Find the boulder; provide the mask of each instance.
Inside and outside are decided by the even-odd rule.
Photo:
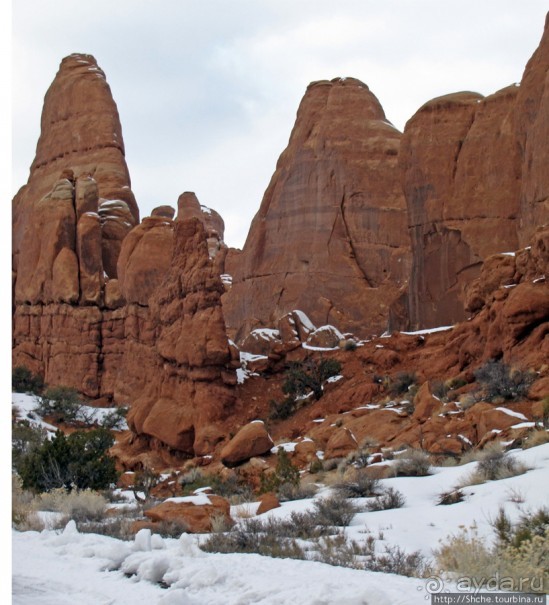
[[[306,343],[308,346],[316,348],[329,349],[337,348],[342,340],[344,340],[342,333],[336,328],[330,325],[326,325],[318,328],[309,334]]]
[[[256,355],[267,355],[272,352],[275,346],[283,344],[282,343],[281,335],[279,330],[267,328],[259,328],[254,330],[243,339],[240,348],[243,351]]]
[[[341,428],[333,430],[334,431],[328,440],[324,454],[325,459],[338,458],[344,457],[358,448],[358,443],[356,439],[349,429],[345,428]]]
[[[256,512],[257,515],[260,515],[272,510],[281,506],[276,494],[269,492],[262,495],[259,500],[259,506]]]
[[[227,466],[233,466],[246,461],[253,457],[263,455],[269,453],[274,444],[263,422],[261,421],[254,421],[241,428],[237,433],[223,448],[220,453],[220,457],[223,463]]]
[[[228,525],[232,523],[230,512],[230,504],[226,499],[216,495],[209,495],[201,494],[199,495],[169,499],[145,511],[145,516],[153,522],[153,530],[154,524],[169,523],[180,524],[187,533],[204,533],[212,531],[212,523],[219,518],[223,519]]]
[[[412,415],[413,420],[424,421],[430,418],[435,411],[441,406],[441,402],[436,398],[432,394],[429,382],[425,381],[420,387],[414,398],[414,411]]]
[[[127,203],[122,200],[105,200],[100,200],[99,213],[102,230],[102,248],[104,271],[109,278],[117,278],[117,265],[123,241],[136,224]]]
[[[172,220],[175,215],[175,209],[171,206],[167,205],[163,205],[157,207],[152,210],[151,215],[153,217],[158,216]]]

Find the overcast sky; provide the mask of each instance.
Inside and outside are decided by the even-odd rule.
[[[60,0],[17,0],[12,3],[13,195],[26,181],[37,143],[43,97],[63,57],[74,52],[91,53],[105,72],[120,114],[132,184],[143,217],[159,204],[175,205],[181,191],[195,191],[201,203],[218,210],[225,220],[228,245],[241,246],[294,123],[297,107],[309,81],[352,75],[368,84],[383,106],[388,118],[400,129],[422,104],[433,97],[465,89],[487,94],[520,80],[525,64],[537,46],[543,30],[547,0],[95,0],[91,2]]]

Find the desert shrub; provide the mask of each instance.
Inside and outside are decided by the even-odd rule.
[[[341,369],[341,364],[337,360],[329,358],[323,358],[318,361],[311,358],[303,362],[296,362],[291,364],[285,373],[285,380],[282,387],[283,392],[294,399],[299,396],[303,396],[312,391],[316,400],[320,399],[323,395],[323,384],[329,378],[338,375]]]
[[[327,472],[333,471],[339,468],[340,466],[345,464],[345,458],[329,458],[331,459],[323,460],[322,465],[323,463],[323,470]]]
[[[219,495],[228,499],[233,504],[237,504],[253,500],[253,490],[250,484],[237,476],[231,476],[224,478],[219,475],[208,476],[209,484],[215,494]]]
[[[49,492],[40,494],[36,499],[36,505],[39,510],[58,512],[62,513],[69,518],[76,521],[97,520],[101,519],[105,512],[107,505],[107,500],[103,495],[90,489],[75,489],[70,491],[63,487],[53,489]]]
[[[369,511],[378,511],[404,507],[405,503],[405,498],[401,492],[391,487],[389,487],[380,495],[369,501],[366,506]]]
[[[26,366],[15,366],[12,371],[12,392],[18,392],[39,394],[44,387],[43,377],[38,374],[33,374]]]
[[[457,488],[485,483],[487,481],[491,481],[503,479],[523,474],[528,471],[528,467],[503,450],[499,443],[494,443],[483,450],[474,452],[463,458],[461,462],[477,460],[477,465],[473,471],[460,479]]]
[[[450,505],[458,503],[464,501],[464,496],[463,492],[459,489],[448,491],[441,493],[438,497],[437,505]]]
[[[434,553],[438,564],[442,569],[455,575],[475,581],[475,586],[481,589],[486,582],[505,590],[539,593],[549,592],[549,513],[545,508],[523,516],[514,526],[501,510],[492,524],[496,534],[496,541],[491,545],[483,538],[479,537],[475,527],[464,529],[458,534],[448,537]]]
[[[417,477],[431,475],[430,469],[431,467],[429,455],[421,450],[408,449],[403,454],[399,456],[393,468],[396,476]]]
[[[395,397],[409,392],[410,388],[417,383],[417,377],[415,373],[411,372],[400,372],[388,380],[387,392],[390,396]]]
[[[88,432],[76,431],[67,437],[59,430],[52,439],[44,441],[40,446],[25,456],[21,464],[20,473],[24,488],[40,492],[60,487],[64,487],[70,490],[75,487],[81,489],[91,488],[97,490],[105,489],[112,483],[116,482],[117,476],[114,459],[108,455],[107,451],[114,443],[113,436],[105,429],[99,428]]]
[[[316,513],[318,517],[318,522],[325,525],[345,527],[349,525],[355,515],[359,510],[357,506],[350,500],[338,494],[325,498],[317,499],[314,504]]]
[[[178,520],[172,520],[168,521],[166,520],[155,523],[154,528],[154,533],[159,535],[163,538],[170,538],[179,539],[183,533],[188,533],[189,527],[187,523],[180,519]]]
[[[433,395],[442,401],[446,401],[448,394],[450,390],[448,383],[443,381],[434,381],[431,388],[431,391]]]
[[[261,475],[260,493],[273,492],[278,492],[281,486],[287,484],[298,486],[300,482],[300,475],[299,470],[291,461],[287,453],[283,448],[279,448],[277,454],[277,464],[274,473]]]
[[[302,402],[295,399],[291,396],[287,396],[282,401],[270,400],[270,411],[269,418],[272,420],[285,420],[294,414],[299,408],[301,406]]]
[[[43,529],[43,525],[36,527],[38,521],[36,517],[36,510],[34,506],[34,495],[23,488],[21,478],[17,475],[12,473],[12,525],[16,528],[25,531],[29,529]]]
[[[432,393],[442,401],[448,401],[453,391],[459,389],[467,384],[467,381],[461,378],[453,378],[448,380],[444,381],[439,380],[434,382],[432,386]]]
[[[303,483],[295,484],[286,482],[280,485],[277,491],[277,495],[280,501],[293,501],[311,498],[318,492],[318,488],[314,483],[302,484]]]
[[[315,513],[300,513],[294,512],[288,517],[280,519],[269,517],[265,519],[252,518],[243,520],[226,533],[213,534],[201,545],[201,549],[211,552],[230,553],[228,552],[255,553],[273,557],[296,558],[301,559],[306,558],[306,554],[302,547],[298,544],[297,540],[314,540],[334,532],[327,527],[318,524],[318,519]]]
[[[315,474],[320,473],[324,471],[324,467],[323,463],[319,458],[315,457],[311,462],[309,466],[309,473],[311,474]]]
[[[338,483],[334,486],[335,490],[341,495],[346,498],[356,498],[371,497],[379,495],[381,491],[381,487],[379,479],[371,477],[364,471],[359,470],[353,474],[352,478]]]
[[[418,553],[407,554],[397,547],[387,547],[382,554],[376,555],[376,539],[371,535],[362,543],[352,540],[348,540],[341,529],[321,523],[318,511],[301,513],[292,513],[288,518],[246,519],[237,524],[229,532],[212,534],[202,543],[201,548],[209,552],[228,553],[257,553],[268,556],[301,559],[310,559],[337,566],[388,572],[416,576],[424,576],[428,567],[426,560]]]
[[[496,519],[492,522],[492,526],[496,532],[499,541],[503,544],[515,547],[519,547],[523,542],[531,540],[536,536],[544,536],[546,531],[549,527],[549,508],[542,507],[536,511],[522,514],[514,526],[501,508]]]
[[[493,554],[487,544],[485,539],[479,537],[475,525],[471,528],[464,528],[457,534],[448,537],[434,553],[437,562],[442,570],[473,578],[478,577],[492,577],[496,571]]]
[[[152,497],[152,490],[160,483],[160,475],[148,467],[145,467],[135,472],[132,489],[135,499],[139,502],[148,502]]]
[[[375,561],[375,538],[369,536],[365,543],[362,544],[354,540],[348,540],[344,534],[342,533],[333,536],[329,536],[319,539],[312,554],[312,559],[331,565],[341,567],[347,567],[355,569],[369,569],[373,566],[372,562]]]
[[[358,348],[358,343],[354,340],[353,339],[349,339],[345,341],[343,348],[346,351],[354,351]]]
[[[373,560],[370,569],[384,573],[391,573],[411,577],[426,577],[431,571],[430,563],[418,550],[411,553],[407,553],[398,546],[392,546],[386,545],[385,550],[382,554],[377,555]]]
[[[462,485],[470,485],[483,483],[487,481],[491,481],[503,479],[519,475],[525,473],[528,469],[526,466],[504,451],[498,442],[484,449],[476,454],[478,461],[475,470],[467,477],[462,480]]]
[[[295,539],[281,539],[266,532],[252,531],[246,520],[227,533],[212,533],[205,542],[201,544],[201,549],[207,552],[222,553],[255,553],[276,558],[306,559],[306,554],[304,550]]]
[[[64,422],[70,424],[77,422],[80,418],[80,414],[83,408],[83,403],[77,391],[73,388],[61,386],[47,388],[39,397],[36,411],[42,416],[52,416],[55,422]]]
[[[517,369],[513,369],[503,362],[491,360],[475,371],[474,375],[480,387],[480,393],[487,401],[494,402],[500,400],[515,400],[525,397],[532,382],[532,375]]]
[[[486,480],[496,480],[514,476],[521,474],[525,471],[524,467],[517,462],[515,458],[502,451],[492,450],[487,450],[485,454],[479,461],[477,465],[477,472]]]
[[[368,447],[362,446],[351,452],[347,455],[343,461],[339,466],[340,473],[343,472],[347,467],[351,466],[357,469],[363,468],[367,466],[370,455],[370,451]]]
[[[104,518],[100,520],[87,520],[77,522],[77,528],[80,533],[90,533],[107,536],[126,541],[132,541],[135,537],[135,533],[133,525],[137,519],[141,517],[141,513],[137,511],[132,513],[125,512],[124,516],[116,516]]]
[[[541,419],[543,428],[548,429],[549,429],[549,396],[546,396],[542,401],[542,417]]]

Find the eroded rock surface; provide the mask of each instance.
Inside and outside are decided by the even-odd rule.
[[[343,329],[359,333],[385,329],[391,302],[406,281],[409,268],[409,248],[405,204],[398,177],[398,156],[401,134],[387,120],[379,102],[366,85],[352,78],[314,82],[309,86],[300,106],[288,146],[279,159],[276,170],[253,222],[242,254],[227,256],[226,271],[234,277],[232,287],[223,300],[228,327],[240,338],[252,328],[273,325],[279,317],[296,308],[304,309],[316,325],[332,323]]]

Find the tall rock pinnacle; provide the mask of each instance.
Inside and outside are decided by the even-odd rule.
[[[65,185],[62,197],[68,204],[64,211],[56,209],[54,214],[62,214],[66,236],[55,248],[53,262],[63,247],[76,252],[74,237],[69,233],[76,229],[76,223],[84,212],[99,213],[103,235],[103,263],[108,276],[114,277],[118,247],[129,228],[139,222],[139,213],[135,199],[130,187],[130,179],[124,156],[124,146],[118,111],[104,74],[91,55],[73,54],[62,60],[59,70],[46,94],[41,119],[41,133],[27,184],[23,186],[13,200],[13,236],[14,270],[18,272],[22,254],[25,273],[30,276],[37,272],[37,258],[29,258],[36,250],[25,250],[33,241],[39,247],[41,235],[34,226],[38,214],[48,211],[37,207],[47,195],[54,206],[58,197],[52,194],[60,178],[70,184],[72,191]],[[40,269],[46,280],[51,278],[51,274]],[[116,228],[115,222],[121,223],[122,228]],[[103,208],[104,201],[112,202]],[[25,298],[23,291],[19,290],[21,297]],[[49,225],[48,230],[57,230]]]
[[[247,329],[261,325],[272,325],[282,314],[300,307],[318,324],[333,323],[347,330],[365,333],[386,329],[390,305],[405,282],[409,267],[409,247],[405,201],[398,178],[398,155],[401,133],[386,121],[382,106],[364,83],[352,78],[311,83],[301,103],[288,146],[282,154],[258,212],[253,221],[242,254],[228,257],[226,271],[233,275],[233,285],[223,302],[228,327],[241,330],[235,337],[240,337]]]

